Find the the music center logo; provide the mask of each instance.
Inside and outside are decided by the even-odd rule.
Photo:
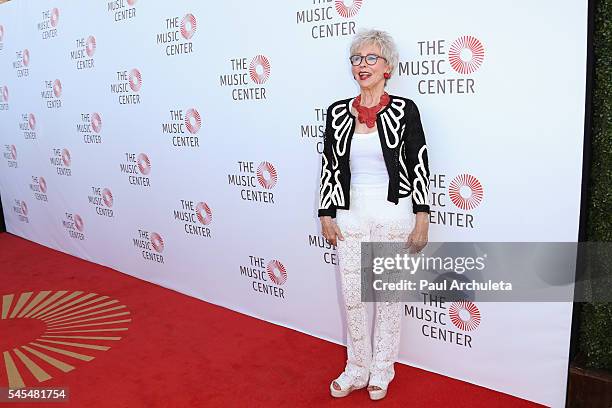
[[[110,84],[110,89],[112,94],[118,94],[118,103],[121,105],[136,104],[140,104],[141,101],[139,93],[143,82],[142,75],[139,69],[134,68],[129,71],[116,71],[116,82]]]
[[[455,40],[450,47],[448,60],[452,68],[457,72],[461,74],[470,74],[479,69],[483,62],[484,58],[484,48],[481,42],[475,37],[466,35]]]
[[[88,200],[89,204],[93,206],[97,215],[111,218],[115,216],[114,215],[112,208],[114,202],[114,198],[112,193],[110,189],[101,187],[92,186],[90,191],[90,195],[88,195]]]
[[[19,123],[19,128],[23,133],[24,139],[37,139],[36,130],[36,116],[32,113],[25,113],[21,115],[21,120]]]
[[[30,76],[29,75],[30,51],[27,49],[16,52],[16,60],[13,61],[13,68],[15,71],[18,78]]]
[[[319,154],[323,153],[323,144],[326,121],[327,109],[323,108],[313,108],[314,114],[309,122],[300,125],[300,138],[306,143],[315,145],[316,150]]]
[[[283,287],[287,281],[288,277],[287,271],[284,265],[279,261],[274,259],[267,261],[262,257],[250,255],[248,264],[239,266],[240,271],[240,275],[248,281],[252,291],[259,295],[275,297],[284,299],[286,296],[286,288]]]
[[[62,92],[62,85],[59,79],[53,80],[44,80],[44,87],[41,93],[41,97],[46,103],[47,108],[51,109],[62,108],[62,98],[61,100]]]
[[[80,120],[76,124],[76,130],[78,134],[82,136],[84,143],[89,144],[98,144],[102,143],[101,133],[102,129],[102,119],[100,114],[96,112],[92,113],[80,113]]]
[[[209,205],[205,202],[198,202],[186,200],[180,200],[180,204],[179,209],[173,211],[173,218],[182,224],[185,234],[192,236],[199,236],[205,238],[211,238],[211,231],[210,227],[213,219],[213,214]]]
[[[465,300],[457,301],[452,303],[449,309],[449,316],[452,323],[459,329],[463,331],[474,331],[479,326],[481,319],[481,315],[479,309],[473,302]]]
[[[137,154],[133,153],[125,153],[125,162],[119,164],[121,173],[126,174],[129,184],[142,187],[151,187],[150,180],[148,176],[151,172],[151,161],[146,153]]]
[[[471,210],[479,206],[483,198],[483,190],[482,186],[477,178],[469,174],[462,174],[455,177],[451,182],[448,190],[451,201],[459,208],[463,210]]]
[[[56,168],[57,174],[67,176],[72,176],[70,165],[71,167],[71,155],[68,149],[64,148],[63,149],[55,148],[53,150],[53,154],[50,158],[50,164]]]
[[[47,40],[58,36],[57,28],[59,23],[60,16],[60,12],[58,8],[53,8],[53,9],[42,11],[42,21],[37,24],[37,27],[42,39]]]
[[[277,179],[277,173],[274,167],[271,163],[267,162],[261,162],[257,169],[257,180],[261,186],[267,189],[272,189],[276,185]]]
[[[162,255],[165,245],[162,235],[156,232],[150,232],[146,230],[138,229],[137,236],[132,240],[133,244],[144,260],[162,264],[164,263],[164,256]]]
[[[115,22],[130,20],[136,17],[136,8],[135,6],[136,0],[116,0],[112,1],[107,1],[107,12],[112,15]]]
[[[83,218],[79,214],[73,213],[65,213],[65,217],[62,221],[62,224],[71,238],[79,240],[85,240],[85,224]]]
[[[253,161],[237,161],[238,173],[234,174],[228,174],[228,184],[240,188],[240,196],[243,201],[261,202],[267,204],[275,204],[274,199],[274,195],[271,191],[275,186],[278,180],[278,175],[274,166],[270,163],[266,161],[260,162],[256,169]]]
[[[1,24],[0,27],[0,50],[4,49],[3,48],[3,42],[5,31],[4,32],[4,28]]]
[[[451,345],[469,349],[473,348],[474,332],[479,325],[481,320],[481,316],[479,310],[474,303],[467,301],[458,301],[452,302],[448,307],[445,297],[425,292],[421,292],[422,298],[422,303],[416,304],[412,302],[404,305],[404,317],[422,322],[420,329],[420,334],[432,341],[447,343]]]
[[[336,251],[336,246],[333,245],[328,241],[321,235],[310,234],[306,237],[308,237],[308,246],[316,249],[324,263],[334,265],[338,265],[338,259]]]
[[[450,48],[445,40],[428,40],[418,41],[415,46],[417,57],[413,60],[399,63],[398,75],[412,77],[417,79],[414,83],[417,91],[421,94],[441,95],[452,94],[473,94],[477,92],[475,74],[483,64],[485,52],[482,42],[476,37],[469,35],[464,35],[452,41]]]
[[[5,149],[3,153],[3,155],[7,162],[8,167],[12,168],[16,168],[18,167],[17,158],[17,151],[16,146],[11,144],[12,145],[5,145]]]
[[[200,114],[196,108],[190,108],[185,110],[179,109],[173,109],[169,110],[169,121],[161,124],[161,128],[162,134],[168,135],[172,135],[172,145],[176,147],[199,147],[199,140],[197,134],[202,126],[202,119]]]
[[[94,55],[96,47],[96,41],[95,37],[90,35],[86,38],[83,37],[76,40],[75,49],[70,52],[70,56],[71,60],[75,62],[76,69],[79,70],[85,69],[89,69],[94,67]]]
[[[19,221],[26,223],[29,223],[29,220],[27,216],[28,214],[28,208],[26,202],[22,200],[14,200],[13,207],[13,211],[16,215]]]
[[[31,176],[32,181],[30,184],[30,188],[33,192],[35,200],[42,201],[48,202],[47,191],[47,185],[46,180],[41,176],[37,177],[35,176]]]
[[[8,110],[9,108],[8,99],[9,101],[9,91],[8,86],[4,85],[5,86],[0,86],[0,110]]]
[[[306,9],[301,9],[296,12],[296,21],[297,25],[303,25],[309,28],[311,38],[316,39],[323,39],[328,38],[354,35],[356,25],[353,19],[359,12],[363,4],[363,0],[313,0],[310,7]]]
[[[197,25],[196,17],[192,13],[188,13],[181,17],[176,16],[164,19],[164,31],[160,32],[156,35],[156,44],[162,45],[166,56],[172,56],[193,53],[193,44],[192,39],[196,33]]]
[[[484,197],[484,189],[481,183],[475,176],[468,174],[460,174],[456,176],[448,183],[446,174],[432,174],[429,181],[430,193],[430,223],[440,225],[462,228],[467,228],[474,229],[476,225],[476,215],[470,212],[480,205]]]
[[[269,59],[263,55],[257,55],[248,62],[248,58],[238,58],[230,60],[231,68],[231,74],[220,74],[220,86],[232,88],[232,99],[236,101],[259,100],[267,99],[266,90],[265,86],[249,86],[250,84],[263,85],[269,80],[271,73],[271,67]]]

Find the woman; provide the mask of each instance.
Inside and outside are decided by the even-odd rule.
[[[342,397],[367,385],[371,400],[386,397],[388,385],[394,376],[394,364],[399,354],[399,339],[402,307],[400,302],[377,302],[373,350],[368,329],[366,304],[361,301],[360,250],[362,242],[378,242],[405,241],[412,252],[419,252],[427,244],[429,223],[429,174],[427,149],[418,109],[412,100],[385,93],[385,86],[398,63],[398,53],[391,37],[385,31],[370,30],[357,33],[350,47],[352,74],[360,88],[358,97],[336,101],[328,108],[321,169],[319,214],[324,238],[337,247],[343,295],[347,314],[347,363],[344,371],[330,384],[331,396]]]

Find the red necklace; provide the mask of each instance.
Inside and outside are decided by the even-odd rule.
[[[361,95],[358,95],[354,100],[352,106],[357,110],[358,114],[358,119],[360,123],[365,123],[369,129],[370,128],[374,127],[376,122],[377,114],[382,108],[388,105],[390,98],[386,91],[384,92],[380,99],[379,103],[375,106],[371,107],[364,107],[360,105],[361,99]]]

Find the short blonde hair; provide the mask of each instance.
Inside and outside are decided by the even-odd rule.
[[[399,56],[396,45],[392,37],[385,31],[373,29],[361,29],[353,38],[350,47],[350,55],[355,55],[361,47],[367,44],[374,44],[380,47],[382,57],[386,59],[387,63],[391,69],[391,74],[395,69],[399,60]]]

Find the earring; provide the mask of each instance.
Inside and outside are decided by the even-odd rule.
[[[389,79],[391,77],[390,73],[386,72],[384,74],[384,78],[387,79]]]

